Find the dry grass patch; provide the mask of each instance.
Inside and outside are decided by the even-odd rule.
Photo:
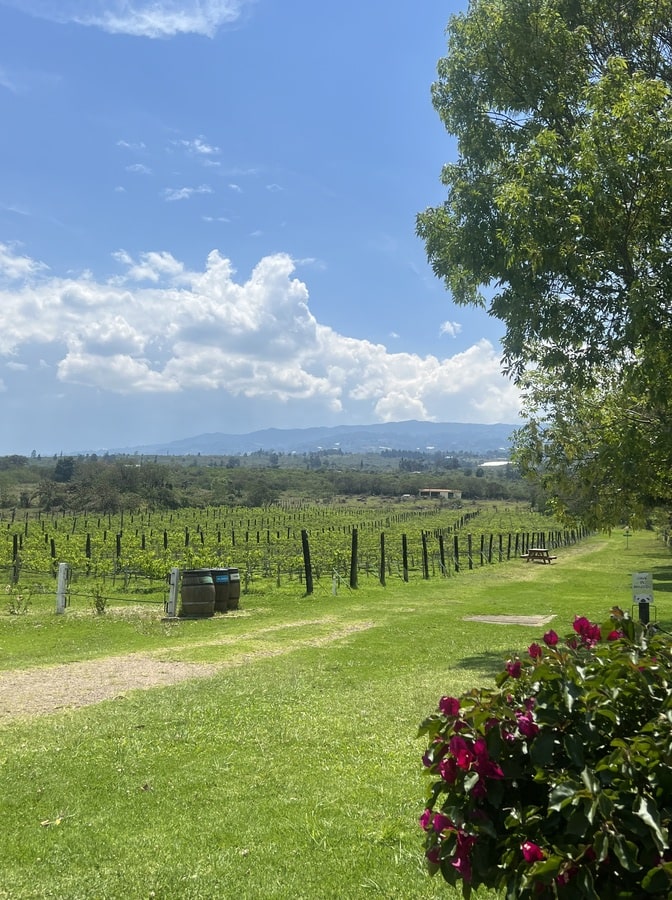
[[[16,670],[0,673],[0,720],[43,715],[65,709],[79,708],[122,696],[128,691],[173,685],[186,680],[210,677],[221,670],[251,663],[259,659],[283,655],[307,647],[322,647],[372,627],[373,622],[359,622],[332,629],[323,634],[292,640],[282,645],[243,651],[221,661],[200,662],[175,660],[173,656],[198,649],[243,643],[262,635],[307,625],[324,625],[324,620],[309,620],[264,628],[252,634],[195,642],[170,651],[171,659],[161,658],[167,651],[128,654],[25,670]]]

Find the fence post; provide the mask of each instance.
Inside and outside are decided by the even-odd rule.
[[[380,556],[379,579],[381,586],[386,586],[385,571],[385,534],[383,531],[380,535]]]
[[[303,529],[301,532],[302,546],[305,572],[306,588],[306,594],[310,596],[313,592],[313,581],[308,534],[307,530]]]
[[[428,580],[430,576],[429,576],[428,553],[427,544],[426,533],[423,529],[421,537],[422,543],[422,554],[423,576],[424,580]]]
[[[170,571],[169,581],[170,585],[169,599],[166,604],[165,611],[167,616],[172,617],[176,617],[177,613],[178,591],[180,569],[174,566]]]
[[[358,559],[358,528],[352,527],[351,544],[350,573],[350,589],[357,589],[358,585],[358,575],[357,571]]]
[[[67,601],[66,593],[68,580],[69,568],[68,564],[62,562],[58,564],[57,583],[56,606],[56,614],[62,614],[65,609]]]

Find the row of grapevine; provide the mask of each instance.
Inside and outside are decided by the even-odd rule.
[[[297,579],[345,578],[355,585],[358,575],[380,579],[445,576],[467,569],[520,556],[532,543],[555,548],[579,541],[584,534],[581,529],[560,531],[552,520],[522,506],[498,508],[491,505],[462,510],[418,509],[390,514],[384,509],[363,510],[356,507],[309,507],[297,510],[238,510],[224,507],[173,512],[107,516],[27,515],[20,520],[14,513],[0,520],[0,568],[6,568],[9,582],[18,580],[20,571],[53,575],[59,562],[66,562],[79,577],[115,579],[136,577],[164,580],[172,567],[187,568],[234,566],[240,569],[245,588],[256,579]]]

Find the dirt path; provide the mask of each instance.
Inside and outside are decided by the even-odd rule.
[[[373,622],[360,622],[335,628],[321,636],[292,640],[281,647],[262,649],[235,654],[219,663],[197,663],[160,659],[166,650],[115,656],[30,669],[0,672],[0,723],[17,718],[44,715],[66,709],[73,709],[120,697],[129,691],[172,685],[186,680],[210,677],[220,671],[247,664],[259,659],[283,655],[305,647],[325,646],[360,631],[373,627]],[[311,620],[266,628],[237,638],[216,639],[180,646],[179,653],[199,647],[231,644],[244,639],[304,625],[324,624],[324,620]]]

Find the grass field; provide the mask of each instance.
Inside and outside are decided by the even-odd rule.
[[[244,595],[240,612],[202,621],[162,622],[159,608],[113,609],[98,617],[86,609],[56,617],[50,604],[18,617],[0,612],[0,898],[188,898],[344,898],[443,898],[455,896],[444,883],[424,874],[418,819],[423,807],[422,742],[416,738],[418,724],[445,693],[454,694],[492,677],[507,656],[523,651],[547,629],[469,621],[464,617],[492,614],[554,616],[552,627],[564,634],[576,613],[601,620],[614,602],[630,610],[632,571],[653,572],[657,614],[663,628],[672,626],[672,562],[668,550],[650,532],[638,532],[626,543],[621,533],[596,537],[560,553],[551,567],[513,561],[422,583],[364,581],[356,592],[342,586],[336,596],[323,589],[307,599],[282,590]],[[157,666],[204,666],[200,677],[143,690],[121,690],[103,702],[72,708],[85,685],[75,663],[87,659],[86,680],[103,688],[105,661],[114,656],[116,671],[151,672]],[[16,670],[28,670],[36,700],[54,690],[60,708],[37,715],[8,715]],[[62,660],[74,664],[67,669],[50,668]]]

